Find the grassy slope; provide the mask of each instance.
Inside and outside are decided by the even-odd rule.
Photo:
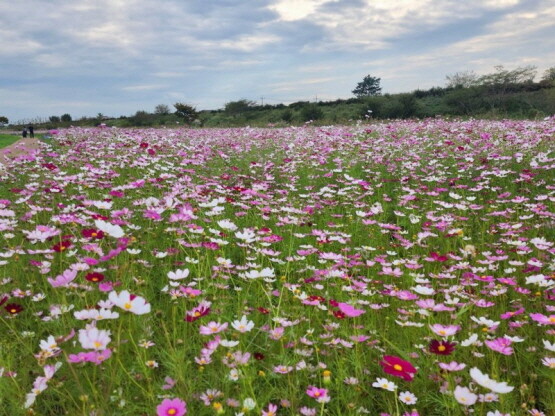
[[[3,148],[8,146],[16,142],[19,138],[20,137],[12,135],[6,134],[0,134],[0,148]]]

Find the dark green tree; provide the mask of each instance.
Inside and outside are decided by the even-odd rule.
[[[381,85],[380,87],[381,78],[370,76],[372,75],[368,75],[364,77],[363,81],[359,82],[355,88],[352,92],[357,98],[372,96],[376,96],[381,95]]]
[[[542,77],[542,81],[548,81],[555,82],[555,66],[553,67],[551,67],[546,70],[545,71]]]
[[[324,117],[324,113],[320,107],[315,104],[311,104],[306,106],[301,110],[301,116],[303,120],[303,121],[307,122],[308,121],[313,121],[321,119]]]
[[[198,117],[198,113],[195,107],[187,104],[178,102],[174,104],[175,110],[176,108],[175,114],[184,120],[185,123],[189,125],[193,123]]]
[[[72,120],[72,118],[70,114],[66,113],[61,116],[61,121],[64,122],[71,122]]]
[[[9,122],[8,118],[4,116],[0,116],[0,125],[8,124]]]
[[[50,122],[53,123],[59,123],[60,121],[60,117],[58,116],[50,116],[49,119]]]
[[[170,114],[170,108],[168,105],[162,104],[156,105],[154,113],[158,115],[166,115]]]
[[[232,101],[225,104],[224,110],[226,114],[233,116],[239,116],[251,110],[256,106],[256,102],[250,100],[244,99],[236,101]]]

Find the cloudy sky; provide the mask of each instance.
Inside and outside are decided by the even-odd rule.
[[[356,85],[367,73],[381,77],[383,92],[399,92],[445,84],[445,75],[464,70],[473,70],[480,74],[492,71],[494,66],[502,64],[511,69],[520,65],[538,65],[539,73],[555,64],[555,0],[169,0],[20,0],[0,2],[0,114],[13,120],[70,113],[74,118],[100,113],[113,116],[130,115],[139,110],[152,111],[157,104],[184,101],[203,109],[221,108],[228,101],[244,98],[271,104],[301,100],[348,98]]]

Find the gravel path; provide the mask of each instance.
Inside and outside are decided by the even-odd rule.
[[[11,145],[4,148],[0,149],[0,164],[5,164],[10,160],[14,159],[22,155],[27,155],[37,153],[40,147],[40,141],[35,138],[22,138],[16,142]]]

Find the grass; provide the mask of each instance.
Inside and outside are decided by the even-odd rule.
[[[7,295],[0,311],[0,370],[0,409],[13,416],[28,414],[23,405],[30,394],[37,394],[29,408],[38,415],[152,415],[165,397],[186,400],[189,415],[261,415],[271,403],[279,406],[278,415],[349,415],[385,413],[400,416],[416,408],[421,415],[452,416],[467,414],[467,409],[452,394],[458,385],[485,396],[489,390],[474,383],[468,372],[473,366],[515,390],[471,405],[475,415],[484,415],[495,410],[517,416],[535,408],[552,415],[555,410],[555,374],[542,360],[555,354],[544,347],[543,339],[554,343],[553,326],[541,326],[529,315],[537,313],[552,317],[553,244],[547,248],[535,239],[555,240],[550,209],[553,205],[554,122],[429,122],[398,122],[376,126],[281,129],[175,130],[69,130],[61,132],[38,161],[20,161],[0,176],[0,301]],[[96,328],[110,331],[110,356],[98,366],[90,362],[68,363],[72,355],[91,350],[82,345],[90,321],[78,320],[74,312],[111,307],[120,318],[97,320]],[[112,289],[120,293],[125,289],[149,301],[150,311],[139,316],[106,302]],[[385,372],[380,364],[386,354],[402,358],[418,368],[412,382]],[[508,356],[488,348],[484,342],[513,336]],[[451,356],[431,352],[432,339],[457,343]],[[429,329],[434,323],[461,327],[454,336],[443,338]],[[306,393],[310,385],[325,388],[331,401],[321,403]],[[203,300],[211,303],[209,313],[191,322],[185,320]],[[248,333],[233,328],[232,323],[244,316],[255,325]],[[203,335],[200,331],[211,322],[229,325],[224,331]],[[372,386],[379,376],[397,384],[396,392]],[[438,364],[454,361],[467,366],[456,373],[442,370]],[[50,280],[76,269],[75,279],[59,286]],[[341,313],[338,303],[351,305],[363,314],[351,317]],[[415,404],[402,403],[398,394],[408,390],[418,398]],[[62,365],[43,385],[46,365]],[[102,274],[104,287],[86,277],[93,272]],[[100,217],[121,228],[123,235],[97,221]],[[169,278],[179,270],[189,270],[181,281]],[[478,323],[471,318],[487,318],[495,323]],[[254,409],[244,405],[247,398],[255,399]],[[462,345],[474,333],[478,342]],[[168,376],[176,383],[166,389]],[[58,341],[41,343],[52,335]],[[500,318],[510,310],[515,317]],[[24,309],[11,313],[15,305]]]
[[[16,142],[16,141],[20,139],[20,137],[18,136],[7,134],[0,134],[0,148],[6,147]]]

